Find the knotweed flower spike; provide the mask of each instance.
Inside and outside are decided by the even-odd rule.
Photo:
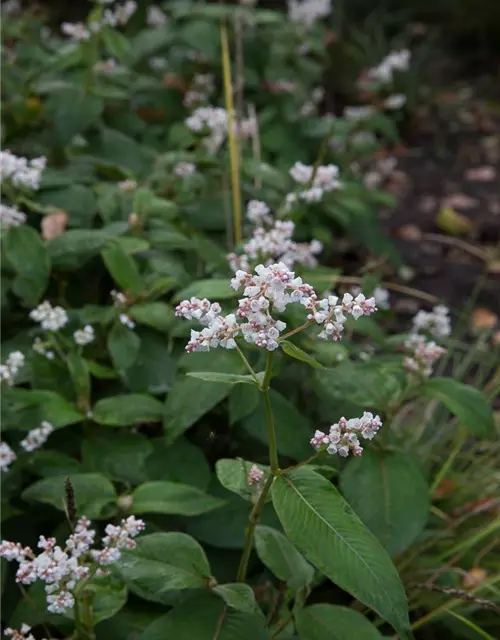
[[[17,457],[13,450],[9,446],[9,445],[4,442],[0,442],[0,468],[2,472],[8,472],[11,464],[15,461]]]
[[[317,324],[322,327],[318,337],[323,339],[340,340],[343,326],[349,315],[356,319],[364,315],[369,315],[376,310],[374,298],[366,299],[362,293],[355,298],[347,292],[341,300],[332,295],[320,300],[311,285],[305,283],[291,271],[285,263],[280,262],[269,266],[259,265],[255,268],[255,275],[239,269],[231,281],[231,286],[236,290],[243,288],[243,298],[239,300],[237,312],[222,317],[220,304],[194,298],[182,301],[176,308],[175,315],[189,319],[196,319],[207,327],[200,331],[191,330],[191,338],[186,348],[187,352],[206,351],[218,347],[232,349],[236,347],[236,338],[240,336],[247,342],[271,351],[278,349],[280,333],[286,328],[286,323],[272,316],[271,311],[283,312],[290,303],[300,303],[308,311],[307,320],[310,325]]]
[[[82,346],[86,345],[94,341],[95,337],[94,329],[91,325],[87,325],[82,329],[80,329],[74,332],[73,336],[76,343]]]
[[[41,447],[47,440],[49,436],[54,430],[52,424],[47,421],[42,421],[40,427],[31,430],[26,437],[20,443],[21,447],[27,452],[31,452]]]
[[[19,565],[16,575],[16,582],[27,585],[39,580],[45,583],[46,598],[48,612],[60,614],[74,607],[75,599],[73,592],[79,581],[92,576],[96,571],[102,574],[105,567],[115,563],[120,559],[122,549],[133,549],[137,545],[133,539],[145,528],[145,523],[132,515],[121,521],[120,526],[108,525],[105,530],[107,535],[102,539],[103,549],[91,549],[97,532],[90,528],[91,523],[85,516],[78,520],[73,533],[68,538],[64,549],[57,545],[56,538],[39,537],[38,548],[43,550],[38,556],[30,547],[24,547],[20,544],[4,540],[0,545],[0,556],[9,561],[16,561]]]
[[[35,637],[30,633],[31,627],[24,622],[19,630],[19,631],[10,627],[6,628],[4,632],[5,637],[9,637],[13,640],[35,640]]]
[[[382,425],[380,417],[369,412],[365,412],[361,418],[353,418],[348,420],[343,417],[336,423],[331,426],[328,435],[318,429],[309,443],[317,450],[322,451],[326,450],[331,455],[338,455],[342,457],[347,457],[350,453],[356,456],[360,456],[363,450],[359,441],[359,436],[366,440],[372,440]]]

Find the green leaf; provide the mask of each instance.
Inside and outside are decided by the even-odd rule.
[[[311,431],[306,417],[299,413],[293,404],[276,391],[271,390],[270,395],[275,421],[275,427],[279,453],[297,459],[305,458],[311,455],[309,441],[311,437]],[[264,444],[268,445],[268,433],[263,400],[261,400],[258,409],[250,416],[242,421],[243,428],[252,436]]]
[[[92,124],[98,121],[101,115],[103,107],[103,101],[95,95],[86,93],[79,87],[66,87],[52,94],[46,106],[47,114],[53,124],[55,142],[62,147],[69,144],[75,135],[84,131]]]
[[[149,395],[137,394],[122,395],[107,397],[97,402],[93,409],[93,414],[92,419],[99,424],[115,427],[127,426],[140,423],[157,422],[162,419],[163,411],[163,403]]]
[[[109,55],[120,61],[126,60],[129,56],[131,52],[131,46],[128,38],[117,30],[115,29],[103,29],[102,32],[103,41]]]
[[[38,232],[34,229],[25,225],[10,228],[4,239],[3,246],[7,260],[16,272],[12,285],[12,291],[21,299],[23,306],[28,307],[36,306],[47,287],[50,275],[51,259]]]
[[[211,476],[211,469],[201,449],[190,443],[186,438],[181,437],[171,444],[167,444],[163,438],[152,440],[154,450],[146,462],[147,480],[165,480],[194,486],[201,490],[205,491],[209,484]]]
[[[114,370],[110,368],[91,360],[86,360],[87,367],[92,376],[98,379],[115,379],[118,377]]]
[[[318,362],[314,358],[292,343],[286,340],[280,342],[284,352],[288,355],[296,359],[306,363],[314,368],[323,369],[323,365]]]
[[[115,368],[120,372],[127,369],[133,365],[137,358],[141,344],[140,338],[136,332],[117,322],[113,327],[109,333],[107,346]]]
[[[298,589],[312,582],[315,573],[313,568],[305,559],[302,555],[284,535],[273,528],[262,525],[257,525],[255,532],[255,545],[258,556],[263,563],[278,579],[286,583],[294,590]]]
[[[97,624],[114,616],[124,607],[127,601],[127,588],[122,582],[117,580],[115,576],[108,575],[101,577],[94,577],[91,582],[86,585],[85,589],[90,595],[92,610],[92,618],[93,624]],[[65,616],[74,619],[74,609],[70,609],[65,612]]]
[[[229,278],[225,279],[215,279],[200,280],[193,283],[179,292],[174,297],[174,301],[179,302],[185,299],[189,299],[193,296],[197,298],[207,298],[210,300],[219,300],[230,299],[238,296],[238,292],[231,287]]]
[[[382,640],[382,637],[376,627],[372,625],[366,617],[350,608],[326,604],[317,604],[297,610],[294,616],[297,630],[300,640],[354,640]]]
[[[451,378],[433,378],[422,384],[422,394],[434,398],[442,402],[474,436],[481,438],[493,438],[495,433],[493,411],[487,400],[478,389],[461,383]]]
[[[174,316],[172,309],[170,306],[163,302],[151,302],[133,306],[129,308],[128,312],[131,317],[139,323],[146,325],[165,333],[170,330]]]
[[[186,376],[178,379],[173,386],[167,397],[164,414],[164,428],[167,441],[172,441],[180,435],[223,400],[230,393],[231,385],[223,385],[213,382],[207,382]],[[197,402],[192,402],[195,397]]]
[[[240,611],[262,615],[255,598],[254,590],[249,585],[242,583],[232,583],[230,584],[218,585],[213,588],[213,592],[220,596],[228,606]]]
[[[241,640],[269,640],[270,636],[265,628],[265,622],[262,616],[228,608],[222,599],[213,594],[200,594],[190,599],[155,621],[148,627],[142,636],[140,640],[164,640],[168,638],[175,638],[181,640]]]
[[[137,595],[148,600],[165,604],[172,604],[173,592],[186,589],[199,589],[207,587],[210,579],[210,567],[204,551],[200,545],[191,537],[183,533],[173,532],[164,533],[162,532],[138,537],[136,549],[124,549],[117,565],[117,569],[128,586]]]
[[[104,245],[110,238],[118,236],[125,232],[128,228],[128,224],[119,222],[109,225],[103,229],[95,229],[91,230],[83,229],[72,229],[48,241],[46,244],[47,249],[52,259],[53,266],[63,269],[77,269],[84,265],[89,259],[98,254]]]
[[[374,609],[381,617],[390,622],[403,639],[411,638],[408,616],[408,606],[403,586],[398,574],[387,553],[374,536],[370,533],[330,482],[313,471],[303,468],[276,477],[272,489],[273,504],[288,537],[315,567],[344,590],[350,593],[364,604]]]
[[[98,518],[105,506],[117,499],[114,487],[105,476],[95,473],[84,473],[69,476],[73,487],[78,515],[85,515],[90,518]],[[40,502],[51,505],[60,510],[64,510],[65,480],[61,475],[43,479],[31,485],[22,494],[23,500]]]
[[[209,382],[215,382],[233,385],[238,384],[249,384],[256,385],[255,381],[251,375],[246,375],[232,374],[213,372],[189,372],[185,375]],[[262,382],[263,377],[263,373],[259,374]]]
[[[429,488],[424,477],[412,458],[405,454],[376,452],[368,449],[360,458],[354,458],[347,464],[340,477],[340,486],[343,494],[360,518],[392,556],[400,554],[411,545],[426,526],[430,509]]]
[[[132,513],[158,513],[189,516],[193,516],[201,514],[217,509],[225,504],[225,501],[211,496],[193,486],[164,481],[156,481],[143,484],[132,493],[133,500]]]
[[[216,464],[216,473],[220,483],[228,490],[239,495],[246,500],[252,501],[255,496],[255,492],[248,483],[248,475],[254,463],[240,459],[219,459]],[[268,467],[261,465],[255,465],[265,473],[268,473]]]
[[[70,353],[66,358],[66,362],[71,378],[73,382],[77,398],[78,404],[84,410],[89,408],[90,398],[90,375],[86,360],[74,353]]]
[[[40,449],[30,454],[29,460],[26,465],[28,470],[35,475],[44,477],[53,476],[67,476],[80,473],[82,471],[80,463],[75,459],[61,452]]]
[[[83,463],[87,471],[99,472],[113,480],[134,484],[138,484],[146,480],[145,461],[153,453],[153,447],[149,439],[139,433],[118,432],[102,429],[90,434],[84,440],[82,446],[82,453]]]
[[[134,197],[132,211],[138,216],[140,220],[145,220],[145,219],[151,208],[151,205],[154,197],[154,193],[149,189],[141,187],[136,190]]]
[[[228,405],[230,424],[233,425],[254,412],[259,404],[260,393],[257,386],[252,387],[244,386],[235,386],[230,392]]]
[[[154,394],[163,394],[171,388],[175,377],[176,362],[170,353],[168,343],[165,337],[152,330],[144,329],[138,331],[141,341],[137,357],[132,366],[121,372],[121,379],[131,392],[146,392]]]
[[[133,258],[125,252],[121,245],[117,241],[110,240],[101,252],[102,257],[108,270],[116,284],[124,291],[129,291],[136,295],[142,290],[142,280],[137,266]]]

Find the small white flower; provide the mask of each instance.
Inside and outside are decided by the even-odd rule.
[[[94,341],[95,337],[94,329],[91,325],[87,325],[82,329],[80,329],[74,332],[73,336],[76,343],[81,346],[86,345]]]
[[[147,10],[147,19],[146,19],[148,26],[153,27],[157,27],[162,26],[166,24],[168,20],[166,15],[164,11],[159,7],[153,6],[155,5],[150,5]]]
[[[329,16],[331,12],[331,0],[288,0],[288,15],[290,20],[304,27],[309,28],[318,20]]]
[[[31,452],[41,447],[47,440],[49,436],[54,430],[52,424],[46,421],[42,421],[40,427],[31,430],[26,437],[20,443],[21,447],[27,452]]]
[[[6,442],[0,442],[0,468],[2,472],[7,472],[11,464],[15,461],[17,457],[13,450],[9,446]]]
[[[385,99],[383,104],[386,109],[392,110],[396,110],[402,108],[406,103],[406,96],[403,94],[394,94]]]
[[[25,223],[27,218],[26,214],[18,210],[16,206],[11,207],[0,203],[0,223],[3,228],[7,229],[15,226],[19,226]]]
[[[121,314],[120,313],[119,318],[120,323],[129,329],[132,330],[134,329],[136,325],[132,318],[126,314]]]
[[[186,162],[179,162],[174,168],[173,173],[178,177],[183,178],[191,176],[196,172],[196,166],[194,163]]]

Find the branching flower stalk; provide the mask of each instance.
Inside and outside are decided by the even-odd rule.
[[[252,548],[255,529],[275,477],[280,474],[275,424],[270,394],[270,382],[272,377],[275,353],[283,339],[317,324],[321,327],[318,338],[335,342],[341,339],[344,325],[349,315],[356,319],[364,315],[369,315],[376,310],[375,298],[367,298],[361,293],[354,297],[347,292],[341,300],[333,295],[320,299],[310,284],[304,283],[283,261],[268,266],[258,265],[254,274],[238,269],[230,285],[236,290],[243,289],[243,297],[239,300],[237,312],[223,315],[221,306],[206,299],[193,298],[180,302],[176,309],[176,315],[189,320],[197,320],[206,327],[200,331],[192,330],[190,339],[186,347],[186,352],[208,351],[217,347],[236,350],[263,397],[268,436],[269,456],[269,470],[267,478],[250,514],[242,556],[237,576],[237,581],[245,581]],[[311,461],[317,455],[324,452],[345,457],[350,454],[360,456],[363,450],[359,438],[371,440],[382,425],[379,417],[365,411],[362,417],[349,419],[343,417],[335,424],[331,426],[328,434],[317,430],[309,443],[318,452],[299,466]],[[254,347],[267,349],[268,355],[264,373],[256,373],[238,345],[237,340],[242,338]],[[286,323],[274,316],[276,312],[283,313],[288,305],[299,303],[307,312],[306,322],[285,334]],[[254,485],[254,474],[249,479],[249,484]]]

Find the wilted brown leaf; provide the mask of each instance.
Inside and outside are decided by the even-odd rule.
[[[41,222],[41,235],[44,240],[49,240],[59,236],[65,231],[67,224],[68,216],[67,212],[60,210],[45,216]]]
[[[482,307],[478,307],[472,312],[470,321],[470,325],[473,331],[477,331],[485,329],[489,329],[493,328],[496,324],[498,320],[498,316],[490,310]]]
[[[478,586],[484,582],[487,577],[487,571],[479,567],[473,567],[465,574],[462,580],[462,587],[467,590],[474,588]]]

